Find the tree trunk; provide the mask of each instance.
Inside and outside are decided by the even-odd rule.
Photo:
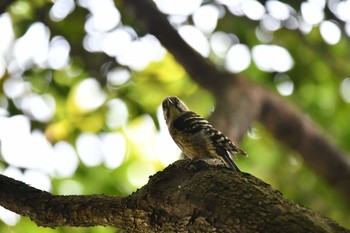
[[[82,227],[99,225],[116,227],[124,229],[128,232],[292,232],[350,232],[329,219],[321,216],[309,209],[302,207],[287,200],[269,185],[249,174],[234,171],[222,166],[209,165],[202,161],[180,160],[154,175],[144,187],[127,197],[117,197],[105,195],[69,196],[59,196],[35,189],[23,183],[4,176],[0,176],[0,205],[21,215],[29,217],[40,226],[50,227],[65,226],[75,226]]]

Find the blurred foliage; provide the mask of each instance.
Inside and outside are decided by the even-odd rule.
[[[50,40],[56,36],[62,36],[70,45],[69,61],[58,69],[51,67],[45,62],[34,62],[30,60],[24,68],[12,70],[16,59],[14,55],[14,40],[2,55],[6,65],[5,71],[0,78],[0,99],[1,115],[6,118],[17,115],[27,115],[31,122],[31,131],[39,130],[44,132],[46,139],[53,145],[61,141],[66,141],[75,146],[79,137],[84,133],[92,133],[102,140],[106,133],[117,133],[123,136],[126,142],[126,150],[121,164],[112,168],[104,161],[92,166],[86,165],[81,158],[77,169],[72,176],[60,177],[49,173],[52,184],[51,191],[55,194],[71,193],[82,194],[104,193],[115,195],[127,195],[147,182],[148,176],[165,167],[169,161],[163,163],[156,152],[159,145],[162,116],[159,110],[160,104],[164,97],[171,95],[177,95],[193,110],[207,117],[216,105],[212,96],[191,80],[183,69],[170,54],[164,51],[162,56],[152,59],[143,69],[135,68],[101,51],[94,51],[86,45],[87,41],[88,21],[91,17],[91,10],[78,4],[89,1],[78,1],[67,15],[59,20],[53,20],[49,13],[53,5],[52,1],[44,0],[29,1],[17,0],[7,9],[11,19],[16,40],[24,35],[32,24],[40,22],[48,27]],[[319,24],[314,25],[308,33],[281,27],[276,31],[265,32],[272,38],[267,42],[262,42],[257,36],[257,28],[262,27],[259,21],[229,13],[228,9],[219,2],[214,3],[226,13],[218,21],[215,31],[224,31],[238,38],[240,42],[251,48],[259,44],[275,44],[286,48],[294,59],[295,66],[284,74],[293,82],[293,93],[284,97],[307,114],[324,129],[325,134],[345,151],[350,151],[350,105],[341,97],[339,89],[345,77],[349,77],[349,38],[344,34],[336,45],[326,45],[319,31]],[[350,210],[337,194],[303,163],[303,159],[297,154],[279,143],[259,124],[256,122],[241,145],[251,156],[247,159],[239,159],[238,163],[242,170],[254,174],[282,192],[287,198],[313,209],[337,221],[345,227],[350,227],[349,219]],[[115,232],[115,229],[99,227],[81,229],[65,227],[54,230],[38,227],[27,218],[22,218],[14,227],[0,223],[0,232]],[[53,115],[47,120],[37,119],[34,113],[23,108],[23,100],[32,94],[55,99]],[[141,40],[139,25],[125,10],[120,1],[115,1],[123,20],[107,31],[95,31],[91,34],[105,34],[113,29],[122,27],[130,32],[132,42]],[[263,72],[253,63],[241,73],[277,93],[277,72]],[[88,100],[93,103],[102,99],[92,107],[83,108],[77,99],[79,88],[87,80],[96,80],[95,84],[87,90],[98,96]],[[10,80],[20,80],[24,87],[20,97],[11,98],[10,94],[5,91],[5,84]],[[130,75],[123,81],[114,82],[107,77],[111,71],[117,68]],[[223,69],[225,60],[211,53],[209,58],[216,62]],[[127,114],[120,103],[113,113],[112,100],[119,100],[127,105]],[[8,167],[13,165],[1,158],[0,163],[0,171],[4,171]],[[185,18],[182,24],[193,23],[190,16]],[[344,22],[334,17],[333,19],[341,26]],[[144,51],[140,49],[139,56],[145,56]],[[164,148],[160,153],[168,153],[168,148]],[[22,171],[31,168],[19,167]],[[208,39],[213,33],[207,33]],[[0,35],[0,42],[4,35]],[[126,54],[132,51],[127,49]]]

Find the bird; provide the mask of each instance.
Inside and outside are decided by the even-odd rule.
[[[218,159],[228,167],[236,171],[240,172],[240,170],[234,162],[235,155],[239,154],[246,157],[247,153],[234,144],[232,141],[218,130],[213,127],[208,121],[189,109],[177,96],[169,96],[164,99],[162,103],[163,114],[170,134],[172,138],[185,155],[188,158],[193,160],[210,159]]]

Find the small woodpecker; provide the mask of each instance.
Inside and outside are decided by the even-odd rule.
[[[186,156],[191,159],[219,159],[228,167],[236,171],[240,171],[236,164],[233,161],[232,157],[235,157],[235,154],[239,154],[243,156],[247,156],[246,152],[245,152],[237,146],[228,138],[212,126],[208,121],[197,114],[189,110],[187,107],[179,98],[172,96],[173,97],[168,97],[163,100],[162,105],[165,120],[169,130],[169,132],[175,142]]]

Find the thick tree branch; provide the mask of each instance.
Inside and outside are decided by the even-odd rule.
[[[333,144],[329,138],[325,138],[324,134],[311,120],[311,119],[294,108],[288,103],[279,97],[267,91],[262,89],[261,94],[262,108],[258,120],[262,122],[271,133],[279,140],[293,149],[299,152],[303,157],[306,163],[326,179],[345,199],[350,204],[350,188],[349,184],[350,174],[350,161],[347,155],[341,151]]]
[[[211,117],[218,128],[229,130],[227,134],[232,138],[236,138],[232,131],[239,132],[240,127],[236,123],[246,123],[253,120],[259,120],[271,132],[276,139],[285,144],[302,155],[305,162],[319,174],[342,195],[347,202],[350,203],[350,187],[347,182],[350,178],[350,161],[345,153],[341,151],[332,143],[330,139],[325,137],[323,132],[313,123],[309,117],[303,114],[280,97],[246,79],[239,79],[238,84],[223,96],[219,96],[217,109]],[[243,116],[237,112],[242,108],[246,108],[251,109],[251,115]],[[227,109],[223,106],[234,106]],[[245,124],[244,128],[251,126]],[[239,98],[246,95],[248,97]]]
[[[187,44],[170,24],[166,17],[158,11],[154,4],[149,1],[137,0],[129,1],[125,0],[124,3],[136,17],[141,26],[148,32],[156,36],[167,50],[171,53],[186,70],[191,77],[198,83],[205,88],[212,91],[216,90],[215,86],[221,85],[223,87],[226,80],[232,77],[232,75],[227,73],[228,74],[221,73],[221,75],[217,77],[217,72],[214,65],[206,59],[200,55]]]
[[[212,92],[215,96],[217,101],[217,105],[214,113],[211,117],[216,127],[220,129],[231,138],[239,141],[245,134],[250,127],[253,121],[257,120],[264,124],[269,131],[279,140],[298,152],[304,157],[307,164],[324,177],[345,199],[350,204],[350,186],[344,183],[350,179],[350,162],[346,155],[342,152],[322,134],[322,132],[305,116],[280,97],[244,78],[237,78],[236,75],[230,75],[217,69],[214,65],[184,44],[186,44],[166,20],[165,16],[158,12],[155,5],[146,0],[134,0],[132,1],[125,1],[125,5],[131,9],[138,20],[145,28],[149,32],[155,35],[160,41],[174,56],[177,60],[186,70],[192,78],[202,86]]]
[[[40,226],[50,227],[65,226],[92,226],[96,225],[109,226],[119,226],[123,220],[122,203],[123,198],[103,195],[77,196],[59,196],[53,195],[47,192],[36,189],[16,180],[0,175],[0,205],[23,216],[29,216],[34,222]]]
[[[48,227],[67,226],[93,226],[97,225],[119,227],[131,232],[294,232],[350,232],[328,219],[310,210],[297,205],[283,198],[279,192],[274,190],[266,183],[246,173],[237,173],[225,167],[209,165],[202,161],[194,161],[190,163],[186,160],[180,160],[150,178],[148,184],[136,192],[127,197],[117,197],[105,195],[71,196],[59,196],[35,189],[21,182],[0,175],[0,204],[8,209],[29,217],[39,225]]]
[[[209,119],[213,124],[230,138],[237,142],[240,142],[250,128],[252,123],[259,115],[261,108],[261,99],[260,93],[252,88],[252,83],[248,80],[242,77],[243,78],[234,78],[235,82],[233,84],[229,82],[220,91],[214,93],[217,102],[215,110]]]

